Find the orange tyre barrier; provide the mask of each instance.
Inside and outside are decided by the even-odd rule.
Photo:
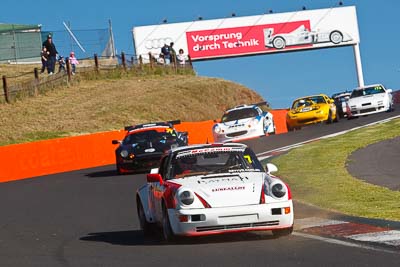
[[[4,182],[57,173],[101,166],[115,163],[115,153],[116,146],[111,144],[111,140],[115,139],[122,140],[126,133],[124,130],[98,133],[71,137],[61,138],[22,144],[4,146],[0,147],[0,182]],[[189,144],[212,143],[213,141],[212,132],[213,120],[198,122],[184,122],[176,126],[177,131],[188,131],[189,135]],[[286,127],[285,118],[287,110],[278,110],[273,112],[277,133],[281,133],[286,132]]]

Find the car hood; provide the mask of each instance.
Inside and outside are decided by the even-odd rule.
[[[260,202],[261,192],[265,178],[266,173],[253,171],[255,172],[241,172],[218,174],[214,174],[191,176],[173,180],[174,183],[180,184],[183,188],[192,190],[194,192],[204,199],[212,207],[224,207],[246,205],[259,204]]]
[[[246,118],[237,120],[229,121],[220,123],[220,125],[222,125],[226,127],[234,127],[240,125],[244,125],[250,122],[255,119],[259,120],[258,117],[249,117],[251,118]]]
[[[386,95],[385,93],[379,93],[381,94],[377,94],[362,96],[351,98],[347,101],[350,106],[355,105],[360,105],[364,103],[373,103],[375,102],[384,100],[384,99]]]

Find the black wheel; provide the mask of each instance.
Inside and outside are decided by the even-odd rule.
[[[166,242],[174,242],[176,241],[176,237],[173,232],[170,223],[167,209],[164,204],[163,206],[163,210],[162,227],[163,237]]]
[[[334,122],[339,122],[340,118],[339,112],[340,111],[336,110],[336,116],[334,120]]]
[[[147,222],[144,211],[143,206],[139,198],[137,198],[137,212],[140,224],[140,226],[144,234],[144,236],[150,236],[154,234],[154,229],[153,225],[148,222]]]
[[[282,49],[285,48],[286,44],[285,40],[281,37],[277,36],[279,37],[276,37],[274,38],[272,43],[273,43],[274,48],[278,49]]]
[[[343,36],[341,32],[337,31],[334,31],[330,33],[330,41],[335,44],[338,44],[342,42],[343,40]]]
[[[332,115],[331,111],[329,111],[328,120],[327,118],[327,123],[330,124],[333,122]]]
[[[124,173],[121,171],[121,167],[117,162],[116,167],[117,172],[120,176],[121,175]]]
[[[287,129],[289,132],[290,132],[294,130],[295,128],[292,127],[287,124],[286,123]]]
[[[287,228],[276,230],[272,230],[272,232],[273,236],[278,238],[281,237],[289,235],[293,232],[293,226],[289,228]]]

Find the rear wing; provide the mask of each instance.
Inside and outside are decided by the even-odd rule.
[[[234,107],[235,108],[247,107],[256,106],[263,106],[265,105],[269,107],[269,103],[266,101],[262,101],[264,102],[260,102],[247,105],[246,104],[242,104]]]
[[[134,125],[126,126],[123,128],[127,131],[131,131],[137,129],[151,127],[158,126],[162,126],[173,127],[173,125],[179,124],[182,122],[179,120],[170,120],[172,121],[156,122],[149,123]]]

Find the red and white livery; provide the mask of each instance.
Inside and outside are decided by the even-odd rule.
[[[293,227],[293,206],[289,187],[277,177],[270,173],[278,170],[274,164],[267,164],[266,172],[252,150],[244,144],[232,143],[224,144],[208,144],[173,148],[162,157],[160,169],[153,169],[151,173],[147,175],[147,183],[137,191],[137,209],[141,227],[147,235],[154,226],[161,226],[164,238],[169,241],[178,236],[194,236],[246,231],[271,230],[273,234],[278,236],[291,234]]]

